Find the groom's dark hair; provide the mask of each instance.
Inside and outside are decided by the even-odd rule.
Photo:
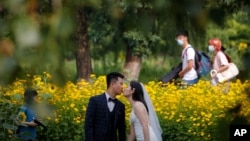
[[[106,80],[107,87],[108,89],[112,81],[116,81],[119,79],[117,78],[122,78],[123,80],[124,77],[125,76],[120,73],[116,72],[112,72],[108,74],[107,73]]]
[[[146,109],[148,113],[148,108],[144,98],[144,93],[142,87],[140,83],[136,81],[132,81],[131,80],[130,85],[133,90],[134,87],[135,90],[133,96],[132,94],[132,98],[133,100],[142,102],[146,108]]]

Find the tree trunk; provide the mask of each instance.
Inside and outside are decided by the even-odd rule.
[[[77,31],[77,43],[76,58],[77,76],[77,80],[79,81],[82,79],[84,79],[88,81],[90,80],[90,75],[92,72],[91,62],[90,49],[88,40],[87,29],[87,23],[84,8],[82,8],[77,11],[77,24],[78,22]]]
[[[126,58],[124,67],[123,72],[124,76],[125,74],[126,79],[131,80],[138,80],[141,68],[142,61],[141,57],[132,55],[132,52],[130,47],[127,47]]]

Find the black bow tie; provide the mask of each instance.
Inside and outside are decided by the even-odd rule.
[[[108,100],[110,102],[115,102],[116,100],[117,99],[112,99],[110,96]]]

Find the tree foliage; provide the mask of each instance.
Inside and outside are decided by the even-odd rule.
[[[9,38],[13,42],[15,49],[13,58],[21,69],[23,73],[35,74],[42,71],[48,71],[54,74],[58,79],[59,82],[65,79],[63,71],[60,67],[63,67],[63,61],[66,54],[66,50],[73,44],[72,39],[70,38],[73,33],[74,29],[74,25],[72,17],[68,11],[68,9],[62,7],[61,3],[55,3],[52,6],[52,1],[36,1],[32,0],[26,1],[20,1],[11,0],[7,1],[1,2],[2,12],[6,13],[1,18],[2,23],[3,27],[1,30],[1,37]],[[16,9],[18,6],[18,10]]]
[[[250,0],[156,0],[152,1],[146,0],[76,0],[73,1],[69,0],[9,0],[7,1],[0,1],[0,36],[3,41],[7,38],[9,44],[13,44],[13,48],[11,59],[22,74],[30,73],[35,74],[42,71],[48,71],[55,77],[57,77],[59,82],[67,79],[66,71],[64,69],[64,59],[74,59],[76,50],[76,28],[77,24],[76,16],[77,14],[76,9],[84,7],[88,29],[88,35],[91,47],[91,55],[93,59],[103,59],[104,54],[112,51],[115,55],[113,62],[117,62],[120,52],[125,52],[127,48],[131,48],[133,55],[140,56],[154,55],[155,56],[160,54],[170,58],[178,59],[181,48],[178,48],[175,39],[175,34],[177,30],[185,28],[190,32],[190,41],[192,45],[201,50],[206,50],[207,43],[207,39],[213,36],[221,37],[225,45],[233,49],[233,46],[244,48],[249,46],[249,11]],[[249,50],[240,51],[242,57],[249,53]],[[235,52],[228,50],[230,54]],[[2,54],[0,58],[5,58]]]

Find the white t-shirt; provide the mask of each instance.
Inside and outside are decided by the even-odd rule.
[[[224,65],[229,65],[229,63],[225,55],[222,51],[218,51],[220,52],[217,52],[216,56],[215,56],[213,65],[213,69],[218,70],[220,70],[218,69]]]
[[[196,70],[194,69],[195,61],[194,63],[195,59],[195,50],[191,47],[193,46],[189,45],[185,47],[182,52],[182,70],[183,70],[187,67],[188,63],[188,60],[193,60],[193,65],[192,69],[191,69],[187,72],[184,74],[183,79],[184,80],[193,80],[197,78],[198,78]]]

